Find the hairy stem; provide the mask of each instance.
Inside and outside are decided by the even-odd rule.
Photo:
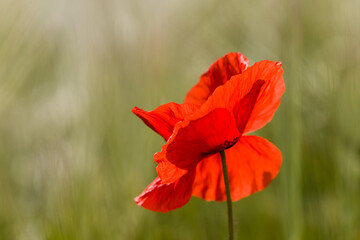
[[[229,239],[232,240],[234,239],[233,228],[233,219],[232,206],[232,202],[231,198],[229,181],[227,167],[226,162],[226,158],[224,150],[220,152],[222,163],[222,165],[224,180],[226,191],[227,200],[228,218],[228,225],[229,235]]]

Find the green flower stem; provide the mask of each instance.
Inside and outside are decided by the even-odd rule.
[[[229,181],[227,167],[226,163],[226,159],[224,150],[223,149],[220,153],[222,161],[222,165],[224,180],[226,191],[227,200],[228,218],[228,224],[229,236],[229,240],[233,240],[234,239],[233,228],[233,219],[232,206],[232,202],[231,198]]]

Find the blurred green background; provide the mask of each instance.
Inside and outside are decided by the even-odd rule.
[[[77,1],[15,0],[0,0],[0,240],[78,239],[227,239],[226,204],[200,200],[194,197],[182,208],[165,214],[148,211],[136,205],[133,200],[156,176],[153,154],[161,149],[163,140],[132,114],[131,110],[135,105],[149,111],[161,104],[173,101],[181,104],[186,93],[216,59],[231,51],[239,51],[249,58],[251,63],[265,59],[282,61],[287,90],[273,121],[257,133],[270,140],[281,149],[284,159],[280,174],[266,190],[234,203],[237,239],[360,239],[360,7],[359,0],[271,0],[267,1],[163,0],[81,0]]]

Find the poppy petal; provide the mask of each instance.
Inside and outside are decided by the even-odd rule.
[[[158,177],[137,197],[134,200],[138,205],[150,210],[154,211],[163,212],[167,212],[173,210],[182,206],[186,204],[190,200],[192,191],[192,185],[194,180],[195,172],[194,170],[189,172],[174,183],[165,184],[161,184],[160,178]]]
[[[253,85],[251,89],[240,101],[235,104],[233,112],[234,112],[234,116],[242,116],[237,118],[236,117],[237,126],[240,132],[243,132],[254,108],[254,106],[258,97],[262,86],[265,82],[264,80],[257,80]]]
[[[176,123],[183,120],[186,116],[191,115],[198,107],[192,104],[179,104],[171,102],[160,106],[152,111],[145,111],[137,107],[132,108],[132,112],[140,118],[145,124],[163,137],[166,142],[173,132]]]
[[[267,140],[256,136],[242,136],[239,140],[233,147],[225,150],[225,151],[230,187],[232,201],[236,201],[263,189],[275,178],[281,167],[282,159],[280,150],[274,145]],[[202,160],[198,165],[196,171],[196,175],[193,187],[193,195],[208,201],[216,200],[217,201],[222,201],[226,200],[226,195],[222,171],[221,159],[220,154],[214,154]]]
[[[233,76],[242,73],[248,67],[249,61],[245,56],[240,53],[228,53],[228,54],[219,59],[214,63],[210,67],[207,72],[201,75],[199,82],[188,92],[185,98],[185,103],[189,103],[196,104],[200,105],[204,103],[217,87],[223,85],[227,81]]]
[[[157,171],[163,183],[170,183],[175,181],[190,169],[195,168],[197,163],[207,154],[215,153],[230,147],[235,144],[240,137],[233,114],[224,108],[219,108],[211,111],[204,116],[193,120],[186,119],[175,126],[174,133],[163,147],[161,152],[155,154],[154,160],[159,163],[157,167]]]
[[[207,102],[202,105],[201,109],[227,108],[228,110],[233,112],[238,124],[243,125],[244,118],[247,122],[242,133],[245,134],[256,130],[262,127],[271,120],[280,103],[280,98],[285,90],[284,82],[282,77],[283,71],[281,64],[282,63],[265,60],[253,65],[245,70],[242,74],[234,76],[222,86],[218,87],[210,97]],[[240,103],[240,105],[250,109],[251,114],[248,116],[249,111],[237,111],[239,104],[254,88],[255,85],[262,83],[260,91],[255,95],[258,95],[254,104],[245,105]]]

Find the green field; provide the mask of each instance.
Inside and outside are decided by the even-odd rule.
[[[168,102],[182,102],[186,93],[216,59],[232,51],[242,52],[252,63],[265,59],[282,61],[286,88],[281,104],[272,122],[256,133],[272,141],[283,153],[283,165],[277,178],[263,191],[234,203],[236,239],[263,239],[306,240],[319,239],[360,240],[360,1],[356,0],[277,0],[263,1],[119,0],[48,1],[44,0],[0,0],[0,240],[135,239],[165,240],[180,239],[227,239],[226,203],[207,202],[194,197],[182,208],[165,214],[148,211],[136,205],[133,200],[156,176],[156,164],[152,159],[154,153],[160,150],[164,140],[142,123],[131,111],[135,105],[148,111]]]

